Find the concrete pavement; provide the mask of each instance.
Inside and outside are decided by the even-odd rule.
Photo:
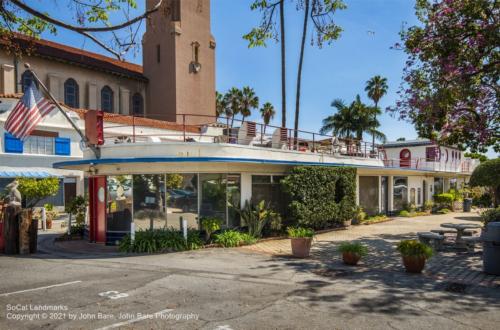
[[[0,257],[0,329],[136,329],[384,329],[388,328],[415,329],[439,328],[446,329],[496,329],[500,318],[500,287],[494,281],[488,285],[453,285],[450,277],[408,275],[399,268],[384,268],[383,259],[368,260],[359,268],[346,267],[338,263],[338,255],[333,250],[324,252],[324,257],[300,260],[239,249],[210,249],[162,255],[128,256],[115,254],[95,253],[91,256],[55,250],[28,257]],[[387,240],[389,233],[377,227],[388,224],[370,225],[374,240]],[[412,227],[393,235],[391,239],[411,234]],[[471,257],[461,258],[465,267],[477,257],[474,253]]]

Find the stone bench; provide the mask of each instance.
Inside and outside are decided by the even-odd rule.
[[[435,229],[430,231],[430,232],[435,233],[440,235],[451,234],[456,234],[457,232],[456,230],[442,229]],[[477,233],[477,231],[472,229],[466,229],[464,232],[464,236],[472,236]]]
[[[474,252],[476,244],[482,243],[482,241],[481,237],[477,236],[468,236],[466,237],[462,237],[462,240],[466,246],[468,250]]]
[[[434,248],[434,250],[438,251],[442,250],[443,240],[444,242],[444,236],[433,232],[418,232],[417,235],[419,241],[430,246]]]

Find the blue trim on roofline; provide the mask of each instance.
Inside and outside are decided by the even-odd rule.
[[[139,157],[135,158],[118,158],[98,159],[58,162],[53,164],[53,168],[61,168],[66,166],[87,165],[112,164],[127,163],[154,163],[163,162],[168,163],[181,162],[196,162],[231,163],[246,163],[263,164],[286,165],[300,165],[323,166],[346,167],[366,168],[385,169],[392,169],[413,171],[436,172],[431,170],[404,168],[393,168],[381,166],[332,163],[308,162],[277,160],[256,159],[246,158],[204,157]]]

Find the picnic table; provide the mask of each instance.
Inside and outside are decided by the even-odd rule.
[[[455,243],[458,246],[466,246],[464,238],[463,240],[464,232],[467,230],[481,228],[481,226],[477,224],[469,224],[463,223],[459,224],[449,223],[444,223],[440,225],[442,226],[440,227],[455,229],[457,233]]]

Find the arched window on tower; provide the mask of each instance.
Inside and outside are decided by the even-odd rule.
[[[21,82],[22,92],[24,93],[34,80],[33,74],[29,71],[27,70],[25,71],[24,71],[21,77]],[[38,85],[36,81],[35,80],[35,84],[38,88]]]
[[[112,89],[108,86],[104,86],[101,90],[101,110],[105,112],[112,113],[113,111],[113,93]]]
[[[136,116],[140,116],[144,115],[144,109],[143,98],[141,94],[139,93],[135,93],[132,98],[132,105],[133,115]]]
[[[68,106],[75,108],[79,108],[79,87],[77,83],[74,79],[70,78],[65,81],[64,86],[64,103]]]

